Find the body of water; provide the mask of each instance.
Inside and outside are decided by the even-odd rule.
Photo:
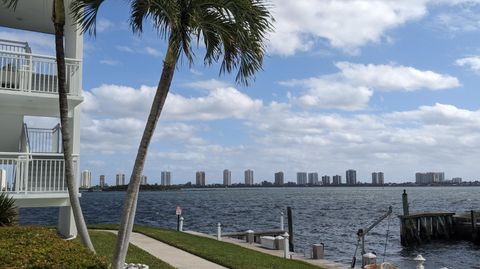
[[[357,241],[356,233],[359,228],[366,227],[386,212],[389,206],[393,206],[393,214],[370,232],[366,237],[366,250],[377,252],[378,260],[383,261],[384,248],[388,230],[387,248],[384,259],[402,268],[414,268],[415,264],[412,260],[417,254],[421,254],[427,259],[426,268],[480,268],[480,247],[468,242],[439,242],[412,249],[403,248],[400,244],[399,220],[396,216],[402,214],[402,204],[401,197],[403,188],[391,187],[330,187],[326,188],[241,188],[219,189],[198,189],[164,192],[141,192],[138,203],[136,223],[171,228],[176,228],[175,207],[180,204],[185,219],[184,228],[212,234],[216,233],[216,226],[218,222],[222,223],[224,232],[244,231],[250,229],[256,231],[279,228],[280,214],[288,206],[293,207],[295,252],[301,252],[311,244],[321,242],[325,244],[325,258],[350,265]],[[441,211],[461,212],[480,209],[480,187],[420,187],[406,189],[409,196],[411,213],[428,211],[432,212]],[[118,223],[124,196],[124,192],[82,193],[81,203],[87,223]],[[56,224],[57,212],[51,209],[21,209],[21,224]],[[358,252],[358,260],[362,260]]]

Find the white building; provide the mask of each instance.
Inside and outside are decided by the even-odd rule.
[[[143,185],[147,185],[148,183],[147,182],[147,178],[148,180],[147,176],[143,175],[142,174],[140,184]]]
[[[171,185],[171,172],[169,171],[162,171],[161,174],[161,185],[163,186],[167,186]]]
[[[383,185],[384,183],[384,173],[382,172],[373,172],[372,175],[372,184],[375,185]]]
[[[91,180],[92,176],[91,171],[87,170],[83,170],[81,174],[81,182],[80,187],[83,188],[90,188],[91,186]]]
[[[318,173],[314,172],[310,173],[308,173],[308,184],[313,185],[319,185],[319,178]]]
[[[13,196],[17,207],[59,207],[58,232],[68,237],[77,235],[65,179],[63,153],[59,120],[59,107],[56,59],[54,53],[47,55],[40,55],[29,46],[31,34],[22,32],[21,40],[0,40],[0,127],[0,169],[5,170],[6,192]],[[73,166],[76,188],[79,184],[80,138],[80,105],[83,101],[82,92],[82,69],[83,37],[72,21],[69,8],[72,0],[65,0],[66,16],[65,28],[66,84],[68,94],[68,100]],[[34,1],[19,1],[16,9],[0,8],[0,26],[26,31],[51,34],[51,46],[54,47],[54,27],[51,19],[52,13],[52,0],[38,0]],[[39,121],[37,117],[50,117],[53,125],[41,125],[43,121]],[[32,117],[27,121],[34,124],[35,128],[26,122],[26,116]]]
[[[231,184],[231,171],[227,169],[226,168],[223,172],[223,185],[226,186],[230,186]]]
[[[306,185],[307,183],[307,173],[305,172],[298,172],[297,175],[297,185]]]
[[[245,181],[245,185],[253,185],[254,183],[254,171],[250,169],[246,170],[245,169],[244,175],[245,175],[244,179]]]
[[[196,186],[204,186],[206,185],[205,178],[205,172],[203,171],[197,171],[196,174]]]
[[[281,170],[280,172],[276,172],[274,175],[274,184],[277,185],[284,185],[284,174]]]
[[[350,169],[346,171],[346,184],[349,185],[355,185],[357,184],[356,171],[357,170]]]
[[[116,174],[116,186],[125,185],[125,174]]]

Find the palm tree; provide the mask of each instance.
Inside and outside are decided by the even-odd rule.
[[[17,209],[15,206],[15,200],[11,197],[8,196],[7,193],[0,190],[0,227],[7,226],[11,226],[15,225],[17,217]]]
[[[220,74],[229,73],[238,68],[236,81],[247,86],[249,81],[262,66],[265,49],[264,45],[265,35],[272,30],[272,18],[263,0],[130,0],[131,11],[130,25],[134,33],[142,33],[144,21],[149,20],[158,31],[160,37],[166,40],[168,45],[163,64],[163,68],[136,157],[124,203],[113,262],[114,268],[121,268],[124,263],[131,231],[133,227],[140,182],[149,145],[168,94],[178,60],[183,55],[191,65],[194,59],[194,43],[203,42],[205,47],[204,64],[209,65],[215,62],[221,61]],[[72,5],[72,10],[78,25],[81,25],[83,30],[95,34],[96,17],[103,0],[77,0]]]
[[[59,106],[62,140],[65,168],[65,178],[69,195],[70,202],[72,209],[78,233],[83,244],[93,252],[96,252],[91,242],[81,208],[75,181],[75,177],[73,171],[72,148],[71,144],[70,123],[68,116],[68,98],[66,87],[66,75],[65,54],[63,40],[64,42],[65,11],[64,0],[53,0],[52,19],[55,31],[55,41],[58,83]],[[7,7],[15,9],[15,8],[19,0],[1,0]]]

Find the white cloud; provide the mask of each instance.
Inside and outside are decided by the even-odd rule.
[[[458,59],[457,59],[455,63],[460,66],[464,66],[469,68],[475,72],[478,73],[480,73],[480,56],[469,56],[471,57],[466,57]]]
[[[225,88],[231,86],[227,83],[214,79],[212,79],[208,80],[202,80],[190,82],[181,85],[190,88],[208,90],[213,90],[219,88]]]
[[[96,26],[96,30],[99,32],[103,32],[113,27],[115,25],[109,20],[104,18],[100,18],[97,22]]]
[[[339,62],[335,65],[340,71],[337,73],[299,80],[292,80],[279,83],[282,85],[293,87],[300,87],[306,90],[299,95],[291,98],[298,105],[309,107],[313,107],[319,109],[338,109],[351,111],[364,109],[368,107],[369,100],[375,91],[411,91],[423,89],[434,90],[440,90],[453,88],[461,86],[458,79],[449,75],[441,74],[430,71],[419,70],[412,67],[393,65],[378,65],[368,64],[368,65],[345,62]]]
[[[117,45],[116,48],[120,51],[124,52],[133,53],[134,51],[131,47],[123,45]]]
[[[270,36],[269,48],[270,52],[285,55],[292,55],[299,51],[310,51],[319,40],[326,40],[332,47],[352,53],[356,53],[360,47],[368,43],[378,42],[385,36],[385,32],[413,20],[422,18],[427,12],[427,0],[409,0],[405,1],[387,0],[331,0],[317,1],[313,4],[310,0],[291,1],[287,0],[273,0],[274,7],[272,12],[276,20],[275,27],[275,33]]]
[[[120,62],[116,60],[104,59],[102,60],[100,60],[99,63],[101,64],[113,66],[116,66],[120,64]]]
[[[368,64],[368,65],[345,62],[339,62],[335,64],[340,70],[341,76],[346,80],[354,84],[367,86],[379,90],[389,91],[398,90],[412,91],[422,89],[438,90],[454,88],[460,86],[458,79],[449,75],[440,74],[429,70],[424,71],[411,67],[399,65],[380,65]]]
[[[151,47],[146,46],[148,47],[145,48],[145,52],[149,55],[156,57],[158,57],[162,55],[162,53],[156,49]]]

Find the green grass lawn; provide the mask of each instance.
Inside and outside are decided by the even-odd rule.
[[[135,225],[134,231],[138,232],[201,257],[205,259],[232,269],[318,269],[319,267],[300,261],[292,260],[287,260],[280,257],[270,255],[260,252],[241,247],[236,245],[186,233],[180,232],[174,230]],[[117,229],[119,225],[105,224],[89,225],[89,229]]]
[[[154,269],[173,269],[175,268],[151,255],[145,251],[131,244],[130,244],[127,255],[126,262],[129,263],[141,263],[149,265],[149,268]],[[115,246],[116,240],[116,236],[113,234],[108,232],[94,231],[90,231],[91,240],[94,245],[97,254],[107,257],[111,260]],[[80,241],[78,237],[76,240]]]

